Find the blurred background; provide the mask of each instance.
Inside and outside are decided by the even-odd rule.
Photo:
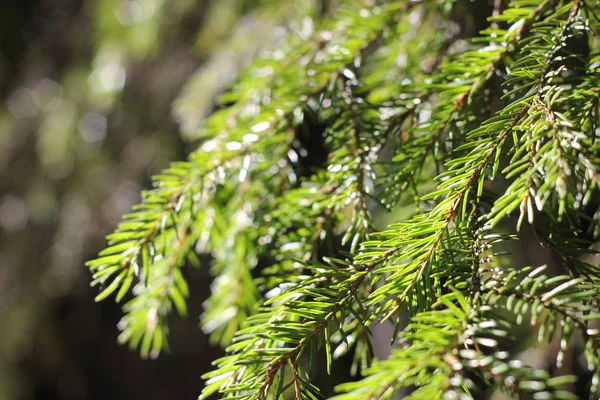
[[[205,114],[211,110],[215,95],[223,91],[261,48],[281,38],[269,29],[289,18],[298,19],[310,12],[315,2],[299,1],[282,8],[281,2],[251,0],[1,0],[0,13],[0,399],[195,399],[203,386],[200,377],[219,354],[200,331],[197,319],[209,287],[207,268],[188,270],[192,294],[188,319],[172,318],[170,339],[171,353],[152,361],[141,359],[138,353],[116,343],[120,306],[111,301],[93,303],[98,289],[89,287],[90,274],[83,264],[105,246],[104,238],[139,199],[139,190],[150,185],[150,177],[168,165],[168,161],[183,159],[194,145],[194,136]]]

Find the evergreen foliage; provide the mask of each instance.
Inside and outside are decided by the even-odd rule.
[[[304,19],[289,22],[283,41],[261,55],[219,99],[220,107],[207,118],[197,136],[202,143],[186,162],[177,162],[155,178],[153,188],[142,193],[142,201],[108,238],[109,247],[88,264],[101,300],[113,295],[125,304],[119,340],[153,358],[167,347],[168,317],[172,309],[185,316],[188,291],[183,265],[200,265],[197,254],[210,253],[215,280],[200,325],[227,353],[205,377],[204,399],[214,393],[229,399],[297,398],[317,399],[321,391],[310,382],[318,354],[324,354],[328,372],[337,358],[351,353],[357,381],[338,385],[338,400],[392,398],[402,387],[408,398],[477,398],[490,387],[519,398],[574,399],[573,381],[592,399],[600,395],[600,271],[592,256],[600,230],[598,199],[600,71],[598,0],[532,0],[496,1],[487,28],[469,38],[456,25],[469,25],[469,1],[393,0],[377,2],[354,0],[306,11]],[[569,346],[580,346],[588,371],[580,376],[558,375],[528,366],[519,357],[517,342],[530,333],[537,345],[560,341],[555,365],[561,366]],[[537,240],[561,260],[561,272],[546,270],[543,264],[522,268],[504,251],[527,230],[533,232]],[[393,350],[388,360],[373,360],[371,329],[381,323],[394,323]],[[411,319],[404,327],[402,315]],[[377,228],[382,219],[388,228]]]

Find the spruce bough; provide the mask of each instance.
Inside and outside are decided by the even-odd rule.
[[[173,308],[185,316],[188,287],[182,270],[187,263],[203,268],[196,254],[211,253],[214,279],[201,326],[227,352],[204,377],[206,385],[201,395],[235,399],[290,398],[317,399],[322,393],[311,381],[319,354],[324,354],[327,371],[339,356],[353,354],[352,370],[360,379],[336,387],[338,400],[392,398],[401,388],[406,398],[473,399],[498,389],[515,398],[576,399],[581,393],[596,399],[600,391],[600,269],[591,262],[600,230],[600,203],[598,199],[600,71],[598,0],[523,0],[495,1],[486,29],[467,39],[459,27],[468,26],[468,1],[347,1],[331,6],[327,17],[304,19],[297,31],[290,28],[283,43],[259,57],[220,100],[222,106],[207,118],[200,133],[201,145],[185,162],[177,162],[154,179],[153,188],[142,193],[142,201],[108,238],[109,247],[87,264],[100,290],[97,301],[114,295],[119,302],[126,298],[119,340],[153,358],[167,347],[167,317]],[[554,365],[561,367],[569,350],[582,354],[585,374],[561,375],[528,366],[519,357],[518,334],[528,333],[538,345],[559,343]],[[557,269],[539,265],[517,267],[519,255],[506,256],[504,250],[523,237],[527,231],[561,262]],[[371,330],[379,324],[394,324],[392,354],[385,360],[374,360]]]

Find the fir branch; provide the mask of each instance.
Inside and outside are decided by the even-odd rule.
[[[433,269],[432,262],[435,258],[438,248],[451,225],[458,218],[464,220],[467,211],[469,195],[477,183],[477,198],[481,195],[486,169],[493,159],[497,170],[498,156],[506,139],[528,114],[533,106],[533,101],[544,94],[546,81],[551,62],[558,52],[559,48],[555,43],[559,42],[566,34],[581,5],[577,0],[572,5],[560,34],[552,45],[552,50],[547,57],[546,64],[538,76],[538,81],[531,90],[533,94],[508,106],[495,117],[483,123],[481,127],[469,133],[469,147],[475,147],[465,157],[456,157],[448,165],[448,171],[440,175],[438,179],[442,181],[439,190],[428,195],[423,199],[434,199],[444,194],[444,199],[429,213],[414,218],[388,233],[393,238],[387,242],[377,241],[368,244],[372,249],[382,245],[395,246],[398,259],[409,258],[409,262],[390,269],[398,271],[387,277],[385,284],[372,293],[369,305],[374,305],[393,295],[393,300],[388,300],[373,313],[373,317],[386,319],[398,312],[401,306],[415,291],[418,299],[425,298],[426,286],[421,286],[420,282],[429,280],[427,272]],[[416,310],[425,310],[427,305],[417,300]],[[354,259],[361,260],[369,254],[364,251]],[[496,138],[492,140],[488,135],[498,131]],[[502,213],[495,216],[495,221],[507,214]],[[382,270],[386,273],[390,268]]]
[[[546,266],[542,266],[534,269],[528,268],[518,271],[514,270],[496,271],[491,273],[483,283],[480,291],[483,303],[491,305],[498,304],[504,306],[516,316],[516,323],[520,325],[529,314],[530,324],[538,328],[538,341],[551,340],[556,333],[558,327],[561,339],[560,344],[560,349],[557,355],[557,365],[561,366],[572,332],[572,328],[577,329],[586,346],[587,360],[590,369],[596,371],[600,362],[600,331],[589,328],[589,323],[600,319],[600,310],[596,301],[600,296],[600,292],[597,285],[586,282],[585,278],[572,278],[568,276],[557,276],[550,278],[542,274]],[[600,387],[595,382],[592,386],[590,394],[597,393]]]
[[[575,331],[582,338],[592,379],[591,396],[596,396],[600,379],[600,335],[591,324],[600,318],[597,266],[581,257],[595,251],[584,230],[600,232],[598,201],[598,109],[600,101],[595,11],[589,0],[518,0],[490,5],[489,28],[473,39],[459,40],[453,23],[456,3],[398,0],[376,5],[356,0],[340,6],[322,21],[309,23],[274,50],[252,64],[222,99],[222,108],[205,121],[201,147],[184,163],[177,163],[155,178],[154,189],[143,193],[143,201],[109,239],[109,248],[88,264],[94,275],[94,284],[106,286],[97,300],[116,292],[119,302],[133,285],[133,298],[125,305],[120,338],[152,358],[168,345],[166,318],[173,306],[184,316],[188,289],[181,270],[186,261],[197,264],[196,252],[212,254],[215,279],[202,319],[202,328],[227,349],[224,357],[216,361],[202,395],[244,400],[290,397],[315,400],[321,391],[310,379],[320,350],[329,373],[336,358],[354,349],[353,373],[365,373],[362,381],[340,385],[340,400],[390,398],[399,388],[409,388],[408,398],[471,398],[490,386],[516,396],[574,399],[574,395],[562,389],[573,377],[555,377],[523,365],[508,349],[514,348],[513,332],[527,320],[538,331],[537,344],[552,340],[555,330],[561,337],[558,365]],[[572,276],[547,277],[540,269],[506,267],[498,251],[509,238],[514,213],[517,232],[527,221],[541,242],[563,262]],[[388,319],[396,322],[391,342],[400,346],[387,360],[372,362],[370,328]],[[395,213],[385,231],[374,233],[376,203]],[[417,211],[402,206],[409,190],[416,194]],[[407,310],[410,325],[402,330],[401,310]]]
[[[517,50],[529,28],[550,6],[551,1],[544,1],[536,7],[529,7],[528,3],[524,4],[525,17],[523,10],[516,15],[511,12],[512,8],[507,9],[503,15],[492,20],[503,21],[513,24],[510,28],[505,30],[495,29],[477,41],[489,41],[488,47],[464,53],[460,56],[441,65],[441,72],[432,78],[428,76],[426,79],[435,82],[418,84],[414,86],[425,89],[424,93],[416,97],[419,101],[415,109],[436,91],[440,101],[432,110],[433,117],[410,130],[407,135],[413,139],[405,142],[394,159],[395,166],[392,170],[394,183],[388,183],[386,203],[393,205],[398,202],[403,190],[410,186],[415,187],[420,173],[428,158],[447,135],[454,120],[462,113],[469,113],[473,101],[485,91],[495,71],[501,68],[507,57]],[[497,40],[499,33],[503,35],[502,40]],[[517,1],[513,6],[520,6]],[[458,131],[455,136],[461,136]]]
[[[482,312],[470,308],[466,298],[456,291],[440,298],[433,310],[415,315],[402,334],[401,348],[394,351],[388,360],[376,362],[366,373],[366,377],[360,381],[347,383],[338,386],[336,390],[345,393],[332,398],[336,400],[367,400],[392,398],[399,388],[416,388],[406,399],[457,397],[461,395],[471,397],[476,389],[472,378],[468,377],[470,371],[483,376],[497,387],[513,393],[528,394],[539,396],[552,396],[558,399],[576,399],[574,395],[560,390],[560,386],[573,381],[575,377],[550,378],[546,372],[528,368],[517,360],[507,361],[508,354],[497,349],[499,341],[507,337],[510,324],[500,324],[493,319],[489,320],[478,316]]]
[[[372,9],[372,18],[366,19],[360,15],[360,11],[350,8],[345,15],[341,15],[325,39],[317,39],[317,47],[309,47],[305,54],[309,69],[299,66],[286,70],[286,77],[299,85],[293,88],[275,85],[269,88],[269,78],[265,84],[270,94],[267,104],[257,104],[255,100],[257,91],[243,80],[238,85],[234,98],[236,103],[227,110],[214,114],[207,120],[205,135],[211,139],[190,156],[190,162],[176,164],[155,179],[155,189],[143,193],[143,205],[138,207],[139,212],[125,217],[132,222],[122,223],[115,233],[109,237],[111,246],[101,254],[99,259],[88,262],[90,269],[103,272],[96,276],[96,283],[103,283],[114,279],[96,300],[105,298],[120,287],[121,281],[131,284],[127,269],[137,267],[138,258],[143,254],[150,253],[149,246],[156,247],[155,240],[163,238],[162,251],[166,253],[171,246],[165,240],[178,234],[178,228],[175,223],[167,223],[167,218],[176,216],[184,202],[195,211],[194,216],[199,216],[198,205],[191,196],[192,189],[199,187],[203,188],[217,185],[221,175],[232,176],[231,164],[239,167],[239,158],[251,153],[262,154],[275,163],[278,153],[271,150],[287,138],[286,131],[288,120],[299,106],[311,95],[320,91],[334,75],[354,58],[355,54],[368,45],[369,41],[374,40],[387,21],[405,3],[401,1],[382,8]],[[143,269],[147,271],[154,263],[153,255],[142,257]],[[187,247],[182,251],[189,254],[199,236],[187,238]],[[271,62],[257,61],[259,71],[275,63]],[[280,63],[283,69],[289,63],[285,57]],[[220,156],[216,162],[210,152],[218,152]],[[125,295],[127,289],[120,291],[119,300]],[[310,85],[306,88],[301,86],[304,81]],[[171,268],[178,268],[182,264],[178,263]],[[282,72],[276,79],[282,78]],[[199,234],[202,230],[193,230]]]
[[[222,359],[218,364],[219,369],[205,376],[209,381],[209,385],[203,392],[203,399],[218,389],[227,396],[240,396],[251,399],[262,399],[277,378],[279,370],[286,365],[288,361],[297,362],[301,354],[317,337],[326,332],[329,325],[336,319],[343,320],[338,314],[346,315],[354,313],[351,306],[359,289],[371,271],[385,261],[385,256],[381,262],[356,266],[346,264],[345,268],[339,267],[345,264],[333,259],[331,265],[321,264],[309,267],[318,274],[304,279],[269,300],[269,304],[277,305],[274,309],[268,308],[250,319],[247,327],[239,332],[238,337],[227,351],[235,353]],[[255,356],[264,352],[263,348],[272,348],[276,357],[263,359]],[[297,330],[303,331],[295,338],[282,338],[282,334],[286,333],[290,335]],[[394,253],[389,250],[387,257]],[[298,320],[292,316],[297,316],[302,319]],[[329,340],[326,334],[325,341]]]

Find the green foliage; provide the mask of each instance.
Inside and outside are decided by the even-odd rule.
[[[582,383],[592,399],[600,392],[600,342],[595,324],[600,317],[600,271],[582,256],[594,252],[600,219],[598,209],[600,58],[595,34],[599,26],[597,1],[514,0],[488,18],[489,26],[477,36],[465,40],[453,20],[463,10],[461,1],[395,1],[374,5],[365,1],[349,1],[329,10],[330,18],[304,19],[299,30],[285,35],[284,41],[258,58],[220,100],[222,107],[205,120],[200,133],[202,143],[186,162],[176,163],[154,179],[154,188],[142,193],[142,201],[109,238],[109,247],[89,264],[95,283],[103,286],[97,301],[114,294],[120,302],[133,286],[133,296],[125,305],[120,340],[152,357],[167,347],[167,317],[173,307],[185,316],[188,286],[181,270],[187,260],[198,266],[197,253],[211,253],[215,278],[201,325],[227,352],[204,377],[208,381],[201,397],[217,393],[230,399],[294,398],[317,399],[321,391],[310,381],[319,352],[324,353],[328,372],[336,359],[350,352],[354,356],[353,369],[363,380],[339,385],[339,400],[391,398],[403,387],[409,398],[471,398],[490,387],[520,398],[578,398],[568,388],[577,378],[528,367],[518,356],[519,332],[532,331],[539,345],[560,338],[556,365],[561,366],[570,343],[583,343],[587,369],[593,377]],[[543,275],[544,266],[511,267],[502,251],[526,229],[535,232],[536,238],[560,259],[564,273]],[[373,362],[372,327],[391,322],[396,326],[392,341],[397,348],[387,360]],[[387,229],[377,231],[377,217],[386,209]],[[408,327],[402,324],[403,313],[411,318]]]

